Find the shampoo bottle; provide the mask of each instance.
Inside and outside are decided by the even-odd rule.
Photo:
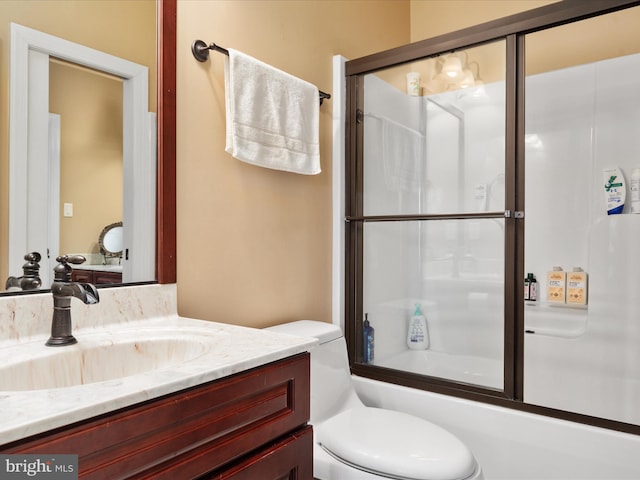
[[[407,344],[409,349],[416,350],[423,350],[429,347],[429,339],[426,320],[425,316],[423,315],[419,304],[416,304],[415,312],[414,313],[410,320],[407,338]]]
[[[624,178],[620,169],[618,168],[604,169],[604,182],[605,198],[607,213],[608,215],[621,214],[624,206],[626,195],[626,190]]]
[[[368,319],[368,314],[365,313],[365,319],[363,329],[363,363],[372,363],[374,359],[374,336],[375,332]]]

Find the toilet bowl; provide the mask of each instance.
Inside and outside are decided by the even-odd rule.
[[[270,330],[292,335],[317,338],[320,344],[311,351],[311,402],[310,421],[314,429],[314,478],[321,480],[372,480],[379,479],[424,480],[483,480],[481,469],[468,447],[452,433],[432,423],[418,417],[401,412],[365,406],[359,398],[352,383],[348,362],[346,343],[341,331],[337,326],[322,322],[302,320],[267,328]]]

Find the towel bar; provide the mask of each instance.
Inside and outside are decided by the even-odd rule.
[[[213,43],[207,45],[204,41],[200,40],[195,40],[192,44],[191,49],[194,56],[199,62],[205,62],[209,57],[209,51],[212,50],[222,53],[228,56],[230,51]],[[320,105],[324,104],[323,103],[324,99],[330,99],[331,95],[322,91],[319,91]]]

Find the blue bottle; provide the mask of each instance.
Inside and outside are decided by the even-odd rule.
[[[368,314],[365,313],[365,318],[363,330],[363,363],[369,363],[373,362],[374,358],[374,336],[375,332],[373,328],[368,320]]]

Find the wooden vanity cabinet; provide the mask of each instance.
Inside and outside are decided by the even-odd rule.
[[[0,447],[1,453],[79,454],[79,478],[95,480],[139,479],[170,480],[200,479],[205,480],[276,480],[284,479],[312,480],[313,429],[307,423],[309,416],[309,353],[303,353],[256,368],[85,421]]]
[[[72,272],[72,281],[86,283],[91,283],[95,285],[102,284],[118,284],[122,283],[122,273],[117,272],[83,269],[74,269]]]

